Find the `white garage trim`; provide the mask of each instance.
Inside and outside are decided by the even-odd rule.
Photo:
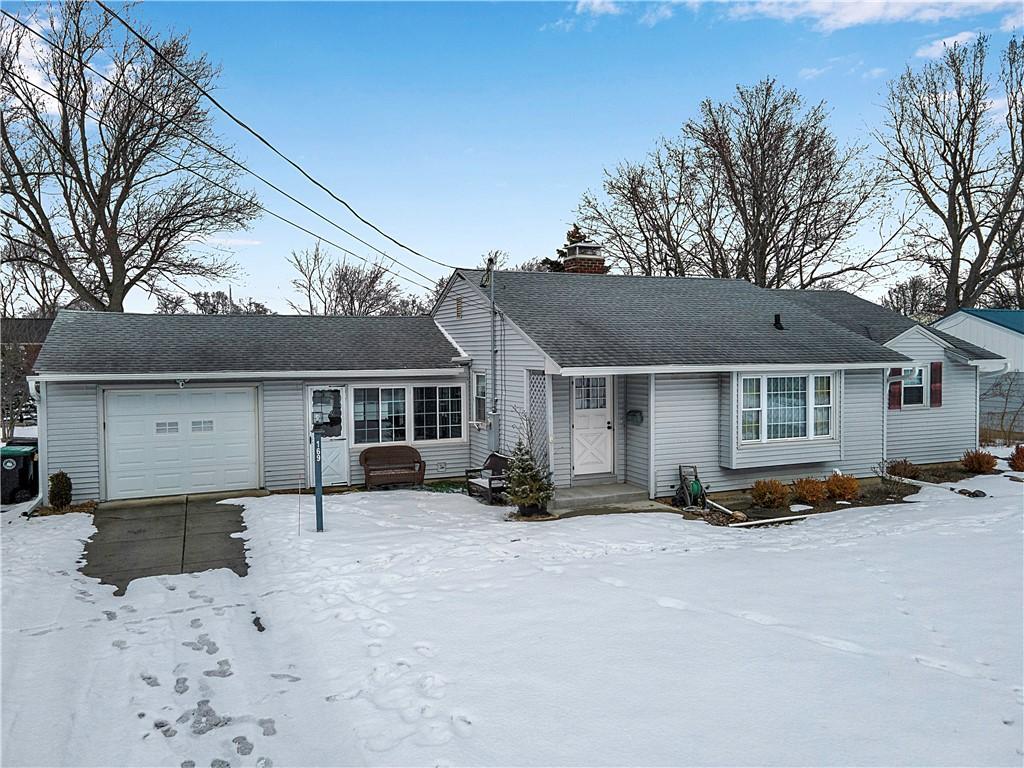
[[[100,499],[137,498],[223,490],[245,490],[264,486],[264,474],[262,448],[262,407],[261,386],[249,384],[171,387],[155,385],[99,387],[97,394],[102,449],[99,453]],[[152,452],[157,449],[161,433],[174,441],[165,447],[180,459],[181,464],[176,466],[170,458],[164,465],[170,470],[166,485],[160,487],[153,473],[153,466],[140,462],[139,485],[134,488],[125,488],[125,476],[113,477],[117,465],[115,450],[130,451],[133,438],[155,459]],[[138,413],[131,413],[128,404],[121,414],[110,398],[134,394],[141,396]],[[221,458],[226,445],[234,446],[244,453],[233,465],[213,463],[214,458]],[[206,484],[195,482],[197,461],[211,461],[213,468]],[[224,397],[243,393],[247,396],[248,404],[235,410],[225,410]],[[218,425],[233,417],[235,441],[221,432]],[[122,445],[112,445],[117,428],[125,430],[130,434],[121,437]],[[204,408],[191,401],[202,395],[212,396]],[[167,395],[165,404],[146,399],[154,395]],[[216,432],[212,442],[201,438],[205,431]],[[195,457],[196,450],[210,454],[204,459]],[[241,479],[232,481],[225,473],[232,473]],[[169,408],[168,413],[160,414],[161,407]],[[209,430],[202,429],[209,421]],[[180,480],[174,483],[175,472]]]

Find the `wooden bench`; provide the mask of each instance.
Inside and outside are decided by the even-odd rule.
[[[505,476],[510,458],[497,453],[492,453],[487,458],[482,467],[468,470],[466,472],[467,494],[472,497],[475,490],[485,494],[488,505],[493,503],[495,493],[499,493],[505,489]]]
[[[423,483],[425,472],[425,465],[418,451],[410,446],[395,445],[370,447],[361,452],[359,460],[363,469],[365,486],[367,490],[375,486],[402,484],[413,484],[418,485]]]

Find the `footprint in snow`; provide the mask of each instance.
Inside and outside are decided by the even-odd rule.
[[[373,658],[380,656],[383,652],[383,645],[378,641],[373,641],[367,644],[367,652],[370,657]]]
[[[217,661],[218,668],[215,670],[205,670],[202,675],[209,677],[227,677],[232,675],[230,660],[224,659]]]
[[[291,682],[297,682],[301,680],[301,678],[297,676],[285,673],[272,673],[270,675],[273,679],[284,680]]]
[[[200,618],[195,618],[190,621],[190,627],[194,629],[201,628],[202,626],[202,622]]]
[[[108,621],[113,621],[117,619],[117,615],[115,611],[104,610],[103,613]]]
[[[445,687],[448,683],[442,676],[435,674],[428,674],[421,677],[417,682],[417,686],[422,695],[432,699],[442,699],[445,695]]]
[[[422,656],[428,658],[433,658],[436,654],[435,648],[430,643],[423,641],[415,643],[413,647],[416,652]]]
[[[112,642],[112,646],[120,650],[124,650],[128,647],[128,643],[124,640],[116,640]]]
[[[471,735],[473,726],[472,722],[468,716],[456,713],[451,715],[452,728],[456,734],[462,737],[467,737]]]
[[[239,755],[246,756],[252,753],[254,746],[245,736],[239,736],[231,740],[236,746],[236,750]]]
[[[141,673],[140,677],[148,686],[153,687],[158,687],[160,684],[158,680],[155,676],[150,675],[146,673]]]
[[[363,629],[372,637],[379,638],[384,638],[392,636],[395,632],[394,626],[388,622],[381,620],[377,620],[363,625]]]
[[[257,721],[257,724],[261,727],[263,736],[272,736],[276,735],[276,726],[274,718],[262,718]]]
[[[184,694],[189,690],[189,686],[187,684],[187,677],[178,677],[175,683],[174,690],[176,694]]]
[[[603,577],[599,578],[600,583],[601,582],[617,588],[622,588],[627,586],[626,582],[620,579],[613,577]]]

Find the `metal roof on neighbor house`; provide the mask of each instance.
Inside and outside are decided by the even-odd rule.
[[[967,314],[972,315],[1021,334],[1024,334],[1024,310],[994,309],[983,309],[968,308],[959,310]]]
[[[277,315],[154,315],[60,310],[34,368],[40,373],[91,374],[129,374],[178,373],[397,370],[455,368],[452,358],[460,355],[430,317],[320,317]]]
[[[788,290],[772,291],[782,295],[793,302],[803,305],[831,321],[875,341],[886,343],[907,330],[921,324],[898,313],[844,291]],[[971,359],[1003,359],[998,355],[933,327],[926,327],[929,332],[945,341]]]
[[[828,320],[800,305],[787,301],[780,295],[737,280],[666,278],[545,272],[496,272],[496,305],[557,363],[564,367],[714,366],[803,364],[818,365],[903,362],[908,358]],[[468,281],[479,285],[484,273],[477,270],[459,270]],[[774,328],[774,314],[781,314],[784,331]]]

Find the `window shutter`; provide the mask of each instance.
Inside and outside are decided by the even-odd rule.
[[[932,362],[930,365],[930,407],[941,407],[942,403],[942,362]]]
[[[898,380],[889,382],[888,391],[888,410],[897,410],[901,409],[902,403],[902,382]],[[897,377],[902,375],[902,368],[892,368],[889,373],[890,377]]]

